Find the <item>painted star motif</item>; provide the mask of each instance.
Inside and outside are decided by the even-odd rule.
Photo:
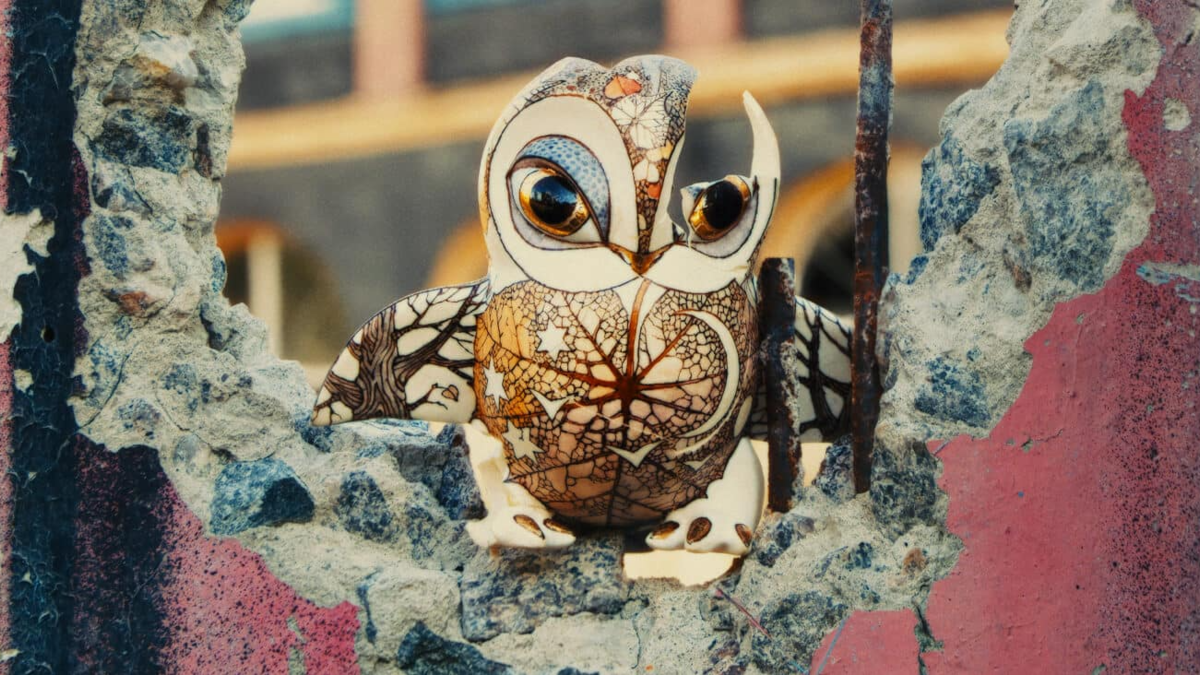
[[[531,459],[535,459],[537,453],[543,452],[543,449],[528,440],[528,428],[518,428],[513,425],[503,436],[509,443],[515,458],[520,459],[526,458]]]
[[[532,391],[533,395],[542,406],[546,412],[549,419],[553,420],[562,407],[571,397],[566,397],[556,400],[551,400],[537,391]]]
[[[545,329],[538,332],[539,346],[538,351],[546,352],[554,360],[562,351],[566,351],[567,347],[564,340],[566,332],[564,328],[550,324]]]
[[[633,466],[638,467],[645,458],[661,441],[655,441],[643,446],[636,451],[629,451],[610,445],[608,449],[630,462]]]
[[[500,399],[508,398],[504,389],[503,374],[495,370],[494,361],[484,369],[485,385],[485,398],[490,396],[495,397],[496,406],[500,405]]]

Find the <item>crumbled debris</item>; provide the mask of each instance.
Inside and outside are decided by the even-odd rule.
[[[507,675],[514,672],[510,666],[486,659],[477,648],[469,644],[448,640],[435,634],[422,622],[418,622],[404,637],[397,652],[396,665],[411,675]]]
[[[852,466],[852,454],[849,436],[840,439],[826,449],[825,457],[814,481],[814,486],[823,494],[835,503],[843,503],[855,497],[856,491],[853,483]]]
[[[371,476],[364,471],[356,471],[349,474],[343,479],[335,509],[335,513],[344,528],[372,541],[385,542],[393,540],[397,534],[397,527],[394,516],[385,496]]]
[[[505,550],[495,557],[481,550],[469,563],[463,573],[461,585],[463,635],[472,641],[488,640],[502,632],[529,633],[545,618],[588,612],[613,616],[620,612],[629,596],[630,585],[622,578],[620,538],[615,537],[601,538],[582,538],[570,547],[560,551]]]
[[[308,490],[288,465],[278,460],[269,458],[256,461],[230,463],[222,470],[215,485],[210,526],[214,533],[229,536],[252,528],[290,522],[308,522],[313,518],[314,502]]]

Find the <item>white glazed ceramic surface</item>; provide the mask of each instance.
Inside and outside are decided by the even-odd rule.
[[[488,514],[468,528],[478,544],[538,548],[570,545],[575,524],[615,527],[654,526],[646,541],[654,548],[745,553],[758,523],[764,490],[761,468],[748,440],[764,433],[757,383],[757,294],[752,270],[778,194],[780,162],[776,138],[762,110],[748,93],[743,98],[755,139],[750,176],[731,175],[681,190],[686,223],[677,224],[667,215],[674,171],[684,140],[687,99],[696,72],[684,62],[660,56],[631,57],[610,69],[582,59],[563,59],[530,83],[505,110],[488,139],[479,177],[480,210],[490,259],[488,278],[466,286],[426,290],[400,299],[362,326],[333,365],[315,404],[313,422],[316,426],[389,416],[466,424],[473,462]],[[849,331],[828,313],[800,299],[797,314],[798,342],[810,396],[792,416],[812,427],[841,413],[844,397],[820,382],[849,381]]]

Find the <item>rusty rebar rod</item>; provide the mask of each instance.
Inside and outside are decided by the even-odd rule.
[[[760,325],[762,375],[767,423],[768,463],[768,508],[776,512],[785,512],[790,509],[795,480],[798,475],[800,444],[797,440],[788,402],[787,375],[784,362],[785,350],[789,349],[795,334],[795,312],[794,263],[792,259],[768,258],[762,262],[759,278],[759,287],[762,295]]]
[[[876,354],[878,301],[886,275],[888,256],[888,209],[887,190],[888,138],[894,85],[892,71],[892,0],[861,0],[861,34],[860,73],[855,150],[855,251],[851,415],[853,474],[856,490],[861,493],[869,489],[875,429],[878,418],[882,386]]]

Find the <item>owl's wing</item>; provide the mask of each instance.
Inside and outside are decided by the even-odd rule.
[[[475,410],[475,397],[473,388],[474,342],[477,315],[482,312],[490,295],[489,281],[485,279],[467,285],[430,289],[406,296],[381,311],[367,322],[354,334],[329,371],[314,406],[311,424],[321,426],[375,418],[396,418],[458,423],[469,422]]]
[[[833,441],[849,432],[849,404],[851,385],[851,329],[830,312],[807,300],[797,297],[794,344],[796,348],[795,362],[798,378],[789,390],[793,404],[792,414],[797,433],[801,441]],[[755,395],[749,426],[750,437],[765,441],[767,434],[767,417],[764,387],[761,381]]]

